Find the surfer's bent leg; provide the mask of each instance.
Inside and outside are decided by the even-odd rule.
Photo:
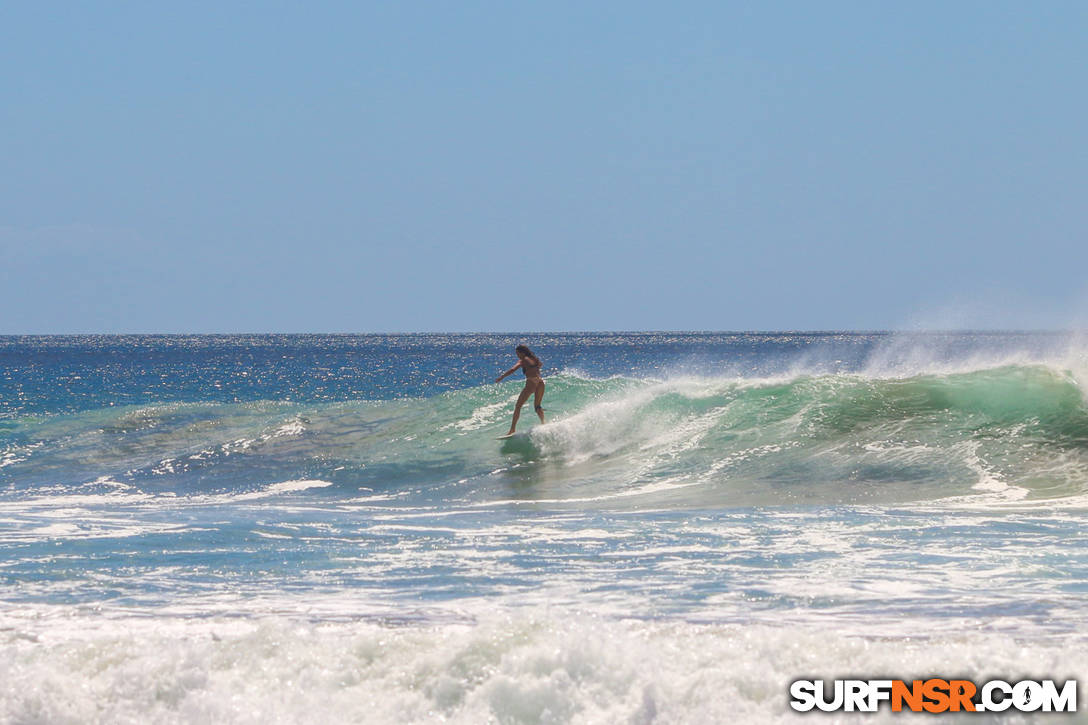
[[[542,379],[536,386],[535,390],[534,407],[542,424],[545,422],[544,411],[541,404],[545,388],[545,384]]]
[[[531,387],[527,384],[520,394],[515,406],[511,426],[508,434],[514,434],[520,414],[520,410],[528,398],[531,392]]]

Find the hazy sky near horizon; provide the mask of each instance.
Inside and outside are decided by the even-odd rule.
[[[512,3],[465,0],[454,3],[373,2],[277,3],[7,3],[0,8],[0,334],[106,332],[386,332],[390,331],[872,329],[921,327],[1062,328],[1088,322],[1088,93],[1088,4],[1077,2]]]

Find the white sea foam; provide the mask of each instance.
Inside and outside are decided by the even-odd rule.
[[[503,417],[502,413],[511,409],[518,396],[514,395],[505,400],[475,408],[469,418],[452,422],[441,427],[440,430],[456,429],[463,432],[478,430],[494,424]]]
[[[273,438],[298,436],[303,434],[306,430],[306,426],[303,420],[296,416],[296,417],[274,429],[273,431],[263,434],[261,440],[268,440]]]
[[[235,501],[251,500],[316,488],[321,488],[334,485],[330,482],[321,480],[292,480],[270,485],[257,491],[228,495],[229,499]]]
[[[0,625],[0,720],[16,723],[432,723],[667,723],[812,721],[788,709],[788,685],[794,678],[832,678],[847,675],[910,679],[952,674],[977,680],[1074,677],[1088,670],[1088,650],[1081,639],[1023,641],[1000,635],[963,634],[932,637],[889,638],[845,636],[823,628],[700,624],[680,621],[621,620],[566,611],[500,609],[442,621],[381,620],[315,621],[281,615],[252,618],[111,618],[68,612],[45,618],[8,613]],[[885,709],[865,722],[899,722],[903,716]],[[819,721],[847,721],[847,715]]]
[[[576,463],[596,458],[609,456],[624,448],[634,446],[654,453],[654,457],[670,457],[682,451],[697,447],[701,438],[720,418],[720,410],[682,420],[644,413],[650,405],[664,396],[676,394],[690,400],[712,397],[733,386],[735,381],[686,378],[665,382],[641,383],[637,387],[618,392],[588,405],[576,413],[532,430],[530,436],[546,455],[561,457],[569,463]]]
[[[157,495],[142,492],[127,484],[102,477],[75,489],[90,488],[106,488],[106,493],[64,493],[60,486],[55,494],[0,501],[0,513],[6,514],[5,526],[0,532],[0,542],[26,542],[44,539],[99,539],[136,537],[151,534],[176,533],[195,530],[190,525],[161,520],[163,511],[258,501],[312,489],[330,487],[332,482],[320,480],[290,480],[267,485],[257,490],[240,493],[208,494],[177,496],[171,492]]]
[[[26,461],[35,450],[43,446],[43,442],[38,442],[30,445],[7,445],[0,453],[0,469],[18,463]]]

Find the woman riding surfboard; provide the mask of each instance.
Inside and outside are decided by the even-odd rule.
[[[534,395],[534,408],[541,422],[545,423],[544,409],[540,406],[545,389],[545,384],[541,376],[542,361],[524,344],[519,344],[515,350],[519,360],[516,364],[497,378],[496,383],[500,382],[506,377],[514,373],[517,369],[521,368],[526,378],[526,383],[517,400],[508,436],[514,434],[519,417],[521,408],[530,395]]]

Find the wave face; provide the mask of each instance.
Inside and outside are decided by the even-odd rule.
[[[123,486],[153,495],[249,495],[270,481],[317,480],[332,482],[322,496],[370,493],[432,501],[481,502],[528,498],[588,506],[730,507],[760,505],[916,502],[975,496],[981,500],[1061,499],[1083,495],[1088,484],[1088,405],[1073,373],[1041,363],[899,378],[858,374],[800,375],[771,379],[683,377],[667,381],[618,377],[595,379],[565,372],[548,378],[546,426],[523,417],[524,438],[495,441],[507,424],[517,386],[486,385],[404,400],[303,404],[283,402],[187,403],[100,409],[69,415],[7,422],[0,474],[10,489],[27,493],[57,485]]]
[[[672,488],[667,499],[681,505],[708,506],[926,501],[979,492],[1014,497],[1062,497],[1083,494],[1088,472],[1088,410],[1076,381],[1067,373],[1040,366],[1013,366],[963,373],[880,380],[856,375],[802,376],[776,381],[688,380],[658,383],[614,383],[621,391],[580,397],[571,416],[535,430],[531,438],[545,460],[559,460],[599,482],[624,480],[623,492],[634,492],[638,486]],[[593,387],[582,381],[571,381],[574,389]]]
[[[535,723],[782,721],[789,681],[800,678],[962,676],[979,680],[1077,676],[1088,650],[1088,411],[1084,347],[1065,335],[673,334],[540,335],[527,339],[546,364],[546,425],[524,410],[520,436],[501,442],[520,383],[490,384],[522,336],[484,335],[0,339],[0,722],[480,722]]]

